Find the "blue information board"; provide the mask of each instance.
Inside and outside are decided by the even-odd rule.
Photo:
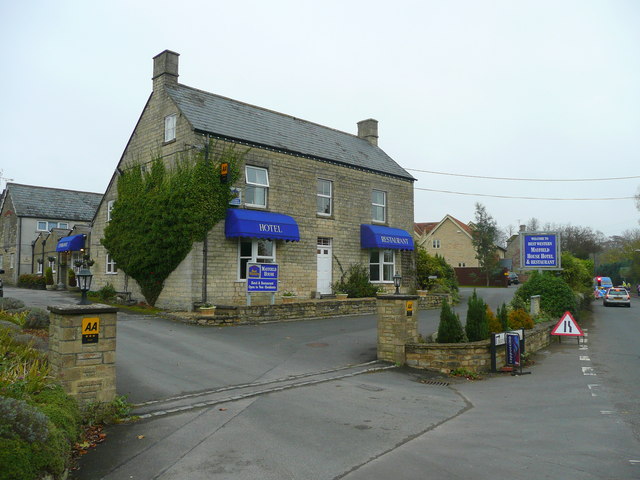
[[[521,238],[521,268],[526,269],[561,269],[561,263],[559,233],[537,232],[525,232],[520,234]]]
[[[278,292],[278,276],[279,268],[278,264],[248,264],[247,269],[247,292]]]
[[[520,366],[520,338],[519,334],[515,333],[506,333],[506,364],[512,366]]]

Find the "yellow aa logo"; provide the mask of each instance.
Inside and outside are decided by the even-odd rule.
[[[93,334],[99,334],[99,326],[100,322],[99,318],[82,318],[82,335]]]

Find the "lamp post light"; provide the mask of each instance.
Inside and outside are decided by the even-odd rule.
[[[393,280],[396,291],[395,289],[395,295],[400,295],[399,288],[400,287],[402,278],[398,272],[397,271],[393,277]]]
[[[88,305],[92,303],[87,299],[87,293],[90,289],[92,278],[92,274],[88,267],[87,267],[85,263],[76,275],[79,287],[81,291],[81,299],[78,305]]]

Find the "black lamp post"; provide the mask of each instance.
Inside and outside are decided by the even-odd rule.
[[[395,295],[400,295],[399,288],[401,284],[401,280],[402,278],[398,272],[397,271],[393,277],[393,280],[396,291],[395,289]]]
[[[81,299],[78,305],[87,305],[92,303],[87,299],[87,293],[90,289],[92,278],[92,273],[85,264],[82,267],[76,275],[79,287],[81,291]]]

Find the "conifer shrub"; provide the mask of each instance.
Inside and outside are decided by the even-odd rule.
[[[437,343],[459,343],[464,341],[465,335],[458,314],[455,313],[446,299],[443,299],[440,316],[440,321],[438,329],[437,338]]]
[[[499,331],[505,331],[509,330],[508,314],[508,310],[506,304],[504,303],[498,308],[497,313],[497,319],[499,320],[501,327],[502,330]]]
[[[51,267],[47,267],[45,270],[45,274],[44,276],[46,285],[53,285],[53,271]]]
[[[479,298],[475,289],[470,299],[469,297],[465,330],[469,342],[481,341],[487,339],[489,335],[488,325],[486,311],[486,305],[483,299]]]

